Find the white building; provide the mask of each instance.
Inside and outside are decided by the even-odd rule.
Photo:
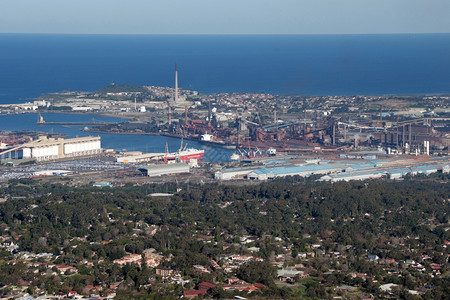
[[[98,154],[102,152],[101,145],[101,138],[89,136],[90,137],[84,137],[69,139],[60,138],[58,139],[42,137],[38,140],[26,144],[22,147],[23,159],[35,158],[38,161],[43,161],[57,159],[67,157],[74,157]]]

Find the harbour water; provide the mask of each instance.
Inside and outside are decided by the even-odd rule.
[[[85,126],[45,125],[41,125],[37,124],[37,114],[33,113],[26,113],[24,114],[19,114],[0,116],[0,130],[25,130],[65,134],[69,137],[84,136],[92,135],[95,136],[101,136],[102,148],[129,151],[138,151],[160,153],[165,152],[166,142],[170,151],[173,152],[179,149],[182,140],[177,138],[155,135],[115,134],[93,133],[82,131]],[[125,119],[93,115],[69,114],[56,113],[42,114],[45,121],[52,122],[91,122],[93,117],[97,123],[107,122],[120,122],[127,121]],[[183,144],[192,147],[205,150],[203,161],[210,162],[228,162],[233,151],[222,147],[193,141],[184,141]]]

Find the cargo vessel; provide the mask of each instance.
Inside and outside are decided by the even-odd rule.
[[[183,146],[183,142],[181,142],[181,146],[179,150],[176,152],[170,153],[169,154],[167,150],[164,156],[164,162],[179,160],[188,162],[192,159],[200,159],[202,158],[204,154],[204,149],[186,148],[186,144],[184,148]]]

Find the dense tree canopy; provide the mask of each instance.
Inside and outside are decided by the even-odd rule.
[[[320,239],[323,251],[351,252],[354,258],[339,268],[377,276],[385,276],[379,267],[359,258],[369,253],[396,259],[414,258],[413,253],[406,256],[398,245],[407,245],[412,249],[426,249],[436,263],[446,264],[448,251],[441,247],[450,237],[448,227],[450,208],[448,204],[450,193],[447,182],[430,180],[378,181],[361,181],[330,183],[319,183],[291,178],[286,180],[247,186],[233,186],[217,184],[191,185],[172,196],[152,198],[146,195],[152,192],[175,191],[178,186],[172,183],[114,188],[73,187],[39,183],[32,180],[14,180],[0,188],[0,196],[9,199],[0,205],[0,231],[16,239],[20,251],[59,254],[57,262],[72,265],[83,260],[104,261],[88,269],[81,267],[78,275],[53,286],[58,290],[100,282],[113,282],[120,279],[133,282],[132,287],[138,289],[153,272],[136,267],[117,268],[113,261],[129,253],[141,254],[144,249],[153,248],[171,259],[162,265],[179,270],[186,276],[196,276],[192,272],[192,265],[208,265],[210,259],[216,259],[220,254],[247,251],[242,247],[228,247],[239,242],[241,236],[254,236],[258,254],[265,262],[252,262],[242,266],[235,272],[238,277],[250,283],[262,283],[273,289],[274,269],[268,262],[275,255],[285,252],[288,244],[294,260],[300,252],[304,252]],[[24,278],[20,265],[13,267],[0,263],[1,280],[0,285],[15,283],[21,280],[35,282],[36,286],[45,286],[46,282],[38,278]],[[308,266],[314,267],[319,274],[332,265],[317,258],[306,262]],[[322,297],[324,292],[317,284],[311,283],[305,287],[307,295]],[[332,276],[327,281],[345,284],[346,276]],[[3,259],[11,259],[11,253],[0,252]],[[417,283],[404,281],[405,286],[418,287]],[[436,288],[435,293],[447,293],[445,288]],[[367,291],[373,286],[365,282]],[[275,238],[286,243],[284,247]],[[216,277],[220,275],[216,272],[210,276]],[[205,237],[212,241],[205,244]],[[348,281],[359,285],[363,283]]]

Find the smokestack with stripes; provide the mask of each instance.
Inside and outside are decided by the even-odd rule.
[[[175,63],[175,106],[178,102],[178,78],[177,67],[177,63]]]

